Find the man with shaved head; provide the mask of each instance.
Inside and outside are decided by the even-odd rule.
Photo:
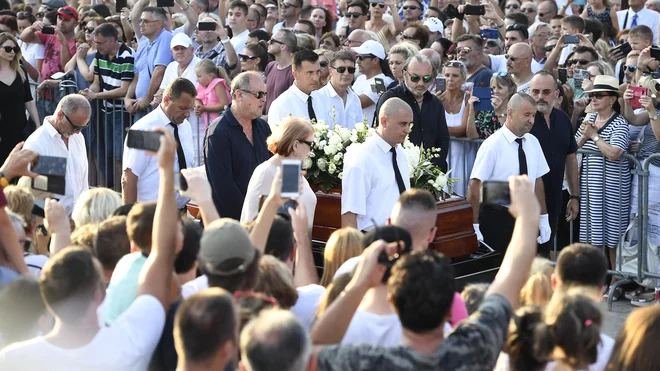
[[[511,216],[508,210],[509,205],[483,204],[481,200],[481,193],[484,182],[494,181],[507,182],[511,176],[528,175],[541,206],[540,230],[541,234],[537,241],[542,244],[548,241],[551,233],[546,209],[544,185],[542,177],[549,172],[549,168],[544,153],[538,140],[535,136],[529,133],[534,124],[537,107],[537,101],[526,93],[517,93],[509,100],[505,125],[484,141],[479,149],[471,175],[468,187],[468,200],[472,206],[474,228],[478,238],[499,252],[504,252],[511,239],[515,221]]]
[[[550,0],[546,0],[541,2],[538,6],[537,13],[539,21],[549,24],[554,17],[557,16],[558,11],[557,6],[554,1]]]
[[[413,119],[413,112],[409,104],[398,98],[392,98],[383,103],[378,118],[379,124],[375,135],[367,139],[365,143],[355,150],[348,149],[344,162],[344,172],[342,182],[342,227],[350,226],[362,230],[369,230],[377,226],[385,224],[401,194],[410,188],[410,176],[406,158],[401,145],[410,132]]]
[[[531,68],[533,54],[532,53],[532,49],[530,45],[523,43],[518,43],[511,46],[508,52],[507,57],[506,67],[509,74],[513,75],[513,79],[517,86],[517,91],[526,93],[529,89],[531,80],[534,74]]]
[[[420,189],[411,189],[402,194],[393,209],[389,220],[389,224],[401,227],[410,233],[412,240],[412,247],[413,251],[422,251],[427,249],[429,244],[434,240],[437,228],[436,225],[437,211],[435,198],[430,192]]]

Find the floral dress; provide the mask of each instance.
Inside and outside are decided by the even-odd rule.
[[[502,125],[494,111],[480,111],[477,115],[475,122],[478,134],[480,139],[486,139],[496,131],[502,127]]]

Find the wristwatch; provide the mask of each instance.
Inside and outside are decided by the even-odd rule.
[[[650,117],[650,119],[651,121],[658,120],[659,116],[657,112],[656,113],[655,115]]]
[[[3,188],[8,186],[9,184],[9,179],[6,178],[2,172],[0,172],[0,186],[4,187]]]
[[[600,138],[597,134],[593,140],[594,143],[597,143],[600,139]]]

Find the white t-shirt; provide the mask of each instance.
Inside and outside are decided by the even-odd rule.
[[[363,94],[369,97],[373,104],[369,106],[362,109],[363,113],[367,120],[367,122],[371,122],[373,118],[377,103],[379,99],[379,94],[373,91],[371,85],[375,83],[375,79],[378,78],[383,79],[384,83],[386,87],[390,85],[394,80],[387,76],[381,73],[369,79],[366,78],[366,75],[360,75],[356,80],[353,85],[353,91],[359,96]]]
[[[311,325],[317,311],[319,303],[326,290],[325,287],[313,284],[297,288],[298,296],[296,304],[289,309],[293,313],[301,320],[308,330],[311,329]]]
[[[396,314],[386,315],[377,315],[357,309],[340,344],[352,344],[365,343],[383,346],[395,346],[401,344],[402,328],[399,318]]]
[[[243,53],[242,52],[246,45],[249,33],[249,30],[245,29],[241,34],[235,35],[234,36],[230,41],[235,50],[235,51],[237,55],[241,53]]]
[[[129,309],[110,327],[102,327],[90,343],[79,348],[71,349],[63,349],[50,343],[41,336],[24,342],[12,344],[0,352],[0,370],[21,370],[25,371],[36,370],[64,371],[77,370],[146,370],[154,350],[159,342],[165,322],[165,311],[162,305],[154,296],[142,295],[136,299]]]
[[[195,66],[202,60],[196,56],[193,56],[193,58],[184,71],[181,76],[178,76],[178,71],[179,63],[175,61],[171,62],[166,68],[161,84],[159,88],[165,90],[168,85],[179,77],[185,78],[192,82],[193,84],[197,84],[197,77],[195,71]]]
[[[37,278],[41,276],[41,271],[48,260],[48,257],[43,255],[38,255],[28,254],[30,255],[24,253],[24,258],[25,262],[28,267],[29,271],[34,274]]]

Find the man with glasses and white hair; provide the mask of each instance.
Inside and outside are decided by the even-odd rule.
[[[204,144],[204,160],[207,176],[212,189],[212,197],[217,210],[221,216],[240,220],[243,204],[251,176],[257,166],[271,157],[272,153],[267,150],[266,139],[272,134],[267,122],[260,118],[266,101],[266,85],[259,74],[252,72],[243,72],[232,80],[232,102],[228,109],[208,127],[206,140]]]
[[[43,125],[28,137],[23,148],[32,150],[44,156],[50,156],[66,158],[67,162],[65,181],[65,195],[56,195],[62,205],[71,211],[75,202],[81,193],[89,189],[88,180],[88,166],[85,140],[80,131],[87,126],[91,116],[91,107],[86,98],[80,95],[68,95],[60,100],[53,116],[44,117]]]
[[[546,52],[545,47],[551,32],[551,28],[549,24],[541,22],[536,22],[528,29],[530,42],[529,42],[532,49],[532,56],[531,69],[533,73],[535,73],[542,70],[546,60]]]
[[[426,56],[419,54],[408,59],[403,67],[404,80],[401,84],[381,94],[376,111],[380,115],[383,104],[390,98],[397,97],[405,101],[411,108],[413,112],[413,125],[409,138],[413,144],[427,148],[440,148],[439,157],[433,159],[432,163],[440,168],[443,172],[447,172],[447,159],[449,144],[449,133],[446,120],[444,107],[439,98],[429,92],[429,88],[434,81],[437,71],[434,70],[432,63]]]
[[[467,82],[474,83],[475,86],[480,87],[489,87],[493,71],[484,65],[484,59],[489,58],[483,54],[483,41],[478,35],[465,34],[467,35],[461,35],[457,40],[457,46],[455,50],[457,55],[457,59],[466,66],[468,74]]]

